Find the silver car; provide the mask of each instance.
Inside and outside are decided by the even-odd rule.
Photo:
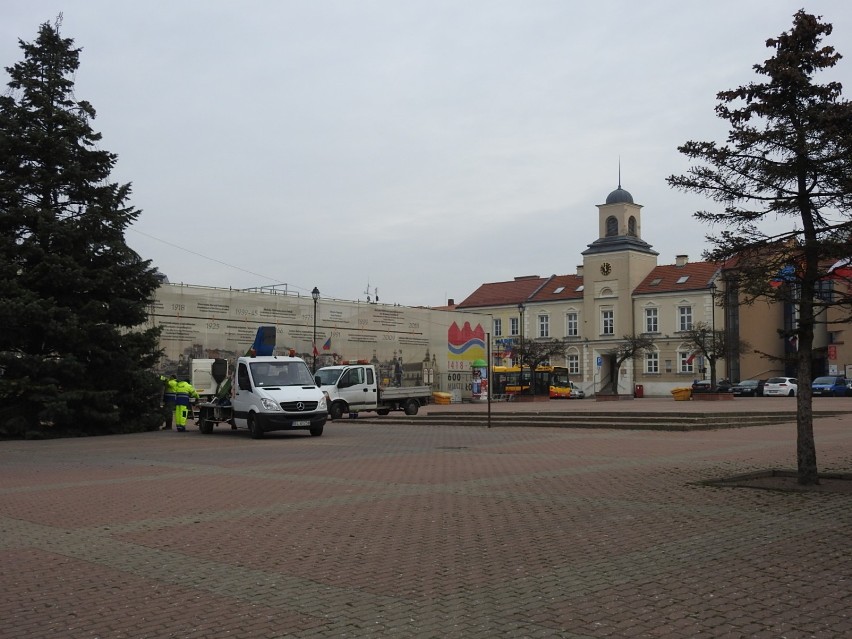
[[[797,382],[796,378],[788,377],[772,377],[767,380],[764,386],[763,393],[764,396],[787,396],[794,397],[797,393]]]

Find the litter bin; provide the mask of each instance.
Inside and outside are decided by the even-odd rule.
[[[687,401],[691,399],[692,389],[687,387],[685,388],[677,388],[670,390],[676,402],[677,401]]]
[[[643,398],[644,396],[644,386],[641,384],[636,384],[634,388],[634,397],[637,398]]]

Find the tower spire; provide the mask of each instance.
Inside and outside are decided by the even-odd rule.
[[[619,154],[618,161],[618,189],[621,189],[621,169],[620,156]]]

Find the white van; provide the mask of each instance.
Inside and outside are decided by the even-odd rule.
[[[321,436],[328,417],[326,397],[317,385],[306,363],[301,358],[285,356],[245,356],[237,359],[232,378],[230,399],[199,404],[199,427],[202,433],[210,434],[217,423],[227,422],[234,428],[247,428],[253,438],[261,438],[265,432],[280,430],[308,430],[312,436]]]
[[[239,428],[246,427],[254,437],[260,437],[265,431],[307,429],[313,436],[321,435],[327,418],[327,408],[324,394],[317,386],[307,365],[301,358],[291,357],[267,356],[263,357],[242,357],[238,359],[235,374],[234,395],[232,400],[234,424]]]

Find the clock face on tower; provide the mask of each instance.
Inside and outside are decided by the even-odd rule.
[[[607,276],[612,272],[612,268],[610,263],[609,262],[605,262],[601,265],[600,269],[601,273],[605,276]]]

